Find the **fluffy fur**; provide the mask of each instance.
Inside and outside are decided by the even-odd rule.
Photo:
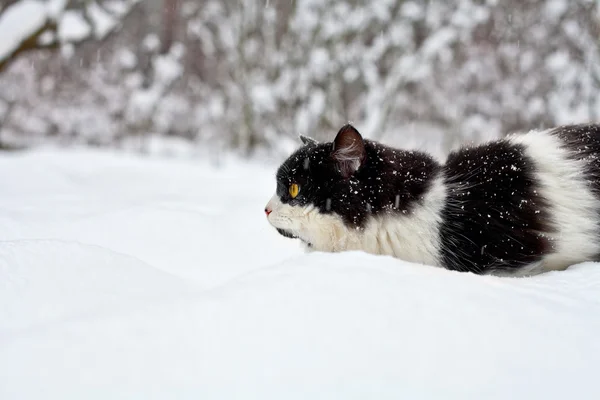
[[[352,125],[345,125],[331,143],[320,143],[302,136],[303,145],[282,164],[276,173],[277,190],[265,209],[269,223],[285,236],[302,240],[310,250],[333,252],[356,250],[392,256],[408,261],[444,267],[453,270],[483,274],[522,276],[563,269],[577,262],[600,259],[600,125],[577,125],[513,135],[478,146],[463,148],[450,154],[444,164],[440,164],[426,153],[396,149],[363,138]],[[300,185],[297,197],[292,198],[289,191],[290,184]]]

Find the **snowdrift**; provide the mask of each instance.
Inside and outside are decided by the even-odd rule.
[[[596,378],[600,357],[600,264],[584,263],[563,271],[526,279],[482,277],[353,252],[338,254],[301,254],[296,243],[272,233],[260,213],[273,188],[272,170],[254,165],[231,165],[218,170],[198,162],[145,160],[92,153],[41,152],[0,159],[0,184],[4,189],[0,201],[0,373],[0,399],[143,399],[162,398],[193,399],[522,399],[600,399],[600,381]]]

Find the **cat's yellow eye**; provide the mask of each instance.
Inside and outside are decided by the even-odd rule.
[[[291,184],[289,188],[289,193],[292,198],[298,197],[297,196],[299,192],[299,188],[298,184],[294,184],[296,183],[292,184]]]

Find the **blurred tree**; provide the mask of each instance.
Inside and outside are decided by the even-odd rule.
[[[542,0],[518,1],[475,0],[431,1],[389,0],[376,2],[332,0],[300,0],[292,2],[264,2],[248,0],[234,4],[209,1],[187,23],[212,58],[212,66],[219,74],[205,99],[224,98],[222,115],[229,121],[218,129],[230,139],[240,138],[230,145],[246,147],[286,135],[291,137],[298,133],[330,136],[337,127],[351,119],[367,136],[378,139],[393,136],[406,137],[406,128],[412,124],[445,133],[443,148],[448,149],[466,140],[480,140],[514,131],[598,119],[600,111],[600,85],[597,79],[600,62],[598,35],[600,24],[598,3],[587,0]]]
[[[61,11],[43,20],[57,23],[51,34],[44,32],[32,43],[59,47],[61,52],[20,52],[0,78],[0,93],[15,103],[4,125],[3,141],[12,136],[31,143],[35,138],[46,137],[98,145],[126,144],[132,138],[181,137],[213,147],[235,149],[247,155],[258,149],[287,152],[295,144],[298,132],[324,139],[329,138],[341,124],[352,120],[366,136],[407,145],[425,145],[429,132],[442,151],[467,140],[478,141],[513,131],[600,119],[600,5],[592,0],[383,0],[375,2],[363,0],[147,0],[133,7],[135,1],[116,0],[76,2],[49,0],[47,4],[65,4]],[[0,38],[8,10],[23,4],[42,4],[37,0],[22,0],[0,7]]]
[[[102,39],[119,27],[119,20],[125,17],[140,0],[117,0],[111,1],[93,0],[85,1],[63,0],[4,0],[0,5],[0,36],[3,42],[0,48],[0,73],[4,69],[22,53],[34,50],[47,49],[56,49],[62,46],[67,46],[82,42],[89,39]]]

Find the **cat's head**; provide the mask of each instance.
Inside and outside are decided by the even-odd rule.
[[[353,194],[347,191],[363,166],[367,159],[366,143],[356,129],[350,125],[345,125],[338,133],[333,142],[319,143],[313,139],[301,136],[303,146],[293,153],[279,168],[276,174],[276,192],[266,206],[265,211],[269,222],[283,236],[300,239],[308,245],[314,245],[316,241],[328,240],[340,233],[335,230],[345,229],[344,216],[352,218],[357,216],[350,200]]]

